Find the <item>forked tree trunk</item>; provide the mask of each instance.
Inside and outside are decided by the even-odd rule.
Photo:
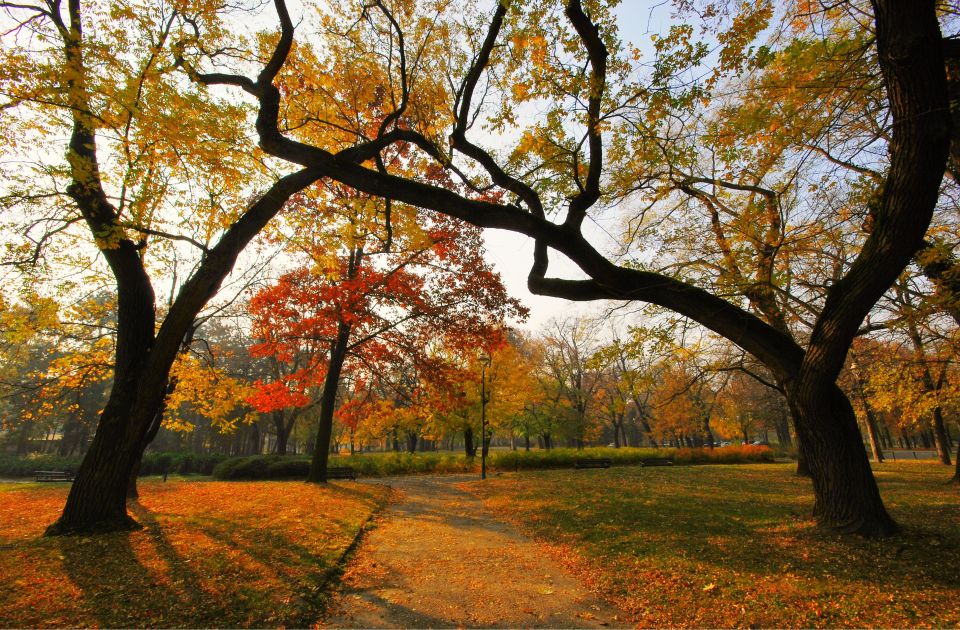
[[[139,460],[137,444],[141,436],[131,435],[132,423],[128,422],[129,414],[118,415],[112,410],[105,409],[90,448],[77,473],[61,517],[47,529],[46,535],[107,532],[134,528],[138,525],[127,513],[126,504],[128,485],[133,468]]]

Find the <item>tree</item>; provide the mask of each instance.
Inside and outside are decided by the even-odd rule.
[[[611,373],[610,386],[615,395],[612,401],[617,411],[622,406],[626,416],[632,415],[639,424],[642,432],[651,445],[656,446],[658,441],[651,426],[653,419],[655,385],[662,379],[662,361],[671,355],[674,347],[671,327],[634,326],[630,328],[625,338],[616,335],[594,355],[594,360],[603,365],[608,365]],[[625,428],[621,422],[623,443],[627,443]],[[615,436],[615,445],[621,442]]]
[[[265,193],[244,205],[241,192],[227,184],[248,181],[241,172],[249,165],[236,132],[244,114],[239,108],[217,105],[181,81],[168,45],[179,29],[206,25],[203,6],[188,20],[172,6],[148,7],[118,2],[92,9],[72,0],[65,6],[58,1],[1,4],[17,21],[6,37],[29,39],[33,50],[6,46],[4,65],[17,71],[4,76],[4,90],[11,102],[16,142],[35,142],[34,128],[50,134],[63,129],[69,136],[64,163],[36,170],[55,173],[53,190],[49,194],[29,186],[6,197],[47,210],[52,205],[52,219],[29,223],[48,227],[47,232],[15,251],[22,255],[15,262],[28,265],[38,261],[54,236],[85,223],[87,243],[95,243],[115,282],[118,303],[113,385],[91,445],[77,473],[61,518],[47,530],[51,534],[122,529],[136,525],[126,512],[126,484],[140,458],[150,426],[162,406],[169,371],[189,326],[232,268],[240,251],[281,207],[288,195],[312,183],[316,173],[305,171],[281,178]],[[181,285],[162,322],[156,327],[155,293],[145,256],[149,244],[166,239],[194,245],[203,254],[191,276]],[[155,220],[184,182],[199,174],[210,185],[207,208],[194,214],[187,194],[180,198],[187,230],[198,229],[201,239],[165,232]],[[231,204],[237,211],[222,211]]]
[[[569,421],[563,427],[573,444],[579,449],[583,448],[586,441],[596,428],[592,407],[600,382],[591,360],[599,348],[595,324],[586,318],[570,318],[553,321],[543,336],[545,349],[544,362],[551,385],[566,402],[566,406],[570,411]]]
[[[577,300],[613,299],[646,301],[676,311],[721,334],[758,358],[782,382],[810,468],[816,497],[814,512],[822,525],[872,536],[892,533],[897,527],[885,510],[863,450],[852,405],[835,382],[862,320],[922,244],[937,198],[950,138],[942,39],[933,2],[915,3],[881,0],[873,2],[877,58],[883,76],[893,128],[886,181],[871,210],[872,228],[854,260],[830,287],[805,348],[764,321],[713,292],[666,275],[619,265],[607,259],[586,239],[581,228],[590,210],[603,198],[604,134],[619,140],[611,116],[619,100],[671,93],[641,86],[617,84],[626,65],[612,37],[608,14],[595,4],[589,17],[578,0],[569,0],[562,16],[538,6],[525,15],[521,8],[498,4],[481,45],[468,54],[469,63],[452,91],[450,118],[432,125],[450,124],[448,147],[409,127],[396,125],[398,116],[387,115],[377,137],[354,150],[373,154],[394,141],[411,142],[444,165],[452,165],[452,153],[468,159],[512,199],[505,203],[475,198],[338,159],[319,146],[288,137],[277,123],[283,94],[277,88],[236,75],[207,77],[208,83],[231,83],[242,87],[259,100],[258,131],[261,146],[267,153],[295,164],[327,168],[330,176],[359,190],[446,213],[481,226],[513,230],[534,238],[537,243],[528,285],[534,292]],[[503,40],[515,48],[530,46],[529,83],[512,91],[517,100],[557,95],[546,118],[559,124],[527,134],[524,138],[554,137],[550,151],[520,143],[525,154],[540,158],[540,166],[513,169],[466,137],[476,119],[474,97],[485,93],[480,81],[507,56],[493,55]],[[566,255],[589,276],[585,281],[546,278],[550,249]],[[275,0],[282,30],[272,59],[282,66],[293,46],[293,24],[283,0]],[[386,87],[402,114],[411,88],[405,78]],[[748,20],[749,30],[724,40],[733,51],[763,28],[764,20]],[[553,59],[547,41],[578,58],[579,63],[545,64]],[[560,121],[581,125],[582,133],[572,139]],[[403,37],[395,20],[386,30],[392,43]],[[652,88],[669,87],[669,77],[655,77]],[[554,213],[566,207],[560,222],[548,220],[547,209]],[[523,181],[528,172],[540,173],[542,180]],[[661,111],[671,101],[658,97]],[[399,65],[396,72],[406,77],[406,67]],[[389,20],[390,11],[377,2]]]
[[[350,239],[339,247],[334,240],[317,242],[311,250],[315,268],[302,267],[285,275],[252,298],[249,306],[254,317],[254,336],[261,341],[250,350],[256,355],[272,357],[277,363],[298,366],[273,382],[258,384],[259,394],[252,400],[263,412],[319,405],[319,428],[309,480],[324,482],[340,382],[344,371],[362,370],[379,375],[388,374],[400,364],[425,377],[411,381],[409,386],[398,379],[394,388],[404,392],[404,413],[413,414],[426,390],[418,384],[442,376],[443,368],[435,353],[440,347],[459,352],[486,344],[506,317],[523,315],[525,309],[507,295],[498,277],[483,260],[479,231],[452,218],[420,216],[392,234],[390,249],[379,247],[378,236],[351,208],[357,203],[366,208],[379,208],[364,197],[353,198],[344,190],[337,195]],[[405,209],[393,207],[392,212],[401,216]]]

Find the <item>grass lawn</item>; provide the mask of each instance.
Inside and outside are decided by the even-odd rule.
[[[885,503],[906,531],[895,538],[879,541],[840,536],[817,529],[809,514],[813,499],[809,481],[793,476],[794,465],[680,466],[669,468],[615,468],[606,470],[525,472],[464,485],[484,499],[485,504],[536,538],[595,589],[625,610],[641,626],[756,627],[960,627],[960,487],[943,485],[953,472],[946,467],[927,463],[885,463],[875,468]]]
[[[356,484],[332,484],[323,488],[296,482],[210,482],[175,480],[165,483],[141,480],[139,504],[131,504],[131,511],[145,529],[96,537],[41,538],[44,528],[57,518],[67,495],[66,484],[0,484],[0,627],[171,627],[306,626],[316,621],[325,596],[326,579],[367,519],[386,499],[386,489]]]

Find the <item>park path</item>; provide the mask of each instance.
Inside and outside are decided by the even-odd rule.
[[[368,533],[345,571],[343,591],[336,596],[323,626],[361,628],[524,627],[596,628],[625,626],[622,613],[594,596],[549,558],[537,544],[484,508],[479,500],[455,485],[474,476],[421,476],[387,480],[394,489],[394,500],[381,516],[375,529]]]

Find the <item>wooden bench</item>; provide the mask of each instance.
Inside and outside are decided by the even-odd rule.
[[[594,459],[587,458],[583,459],[578,459],[574,461],[574,469],[601,468],[609,468],[613,462],[607,458],[596,458]]]
[[[649,458],[642,458],[640,463],[644,466],[670,466],[674,465],[673,461],[667,458],[659,458],[651,457]]]
[[[75,479],[73,473],[65,471],[34,471],[35,478],[37,482],[71,482]]]
[[[331,467],[327,468],[326,475],[326,479],[344,479],[357,480],[357,473],[352,467],[346,466],[348,467]]]

